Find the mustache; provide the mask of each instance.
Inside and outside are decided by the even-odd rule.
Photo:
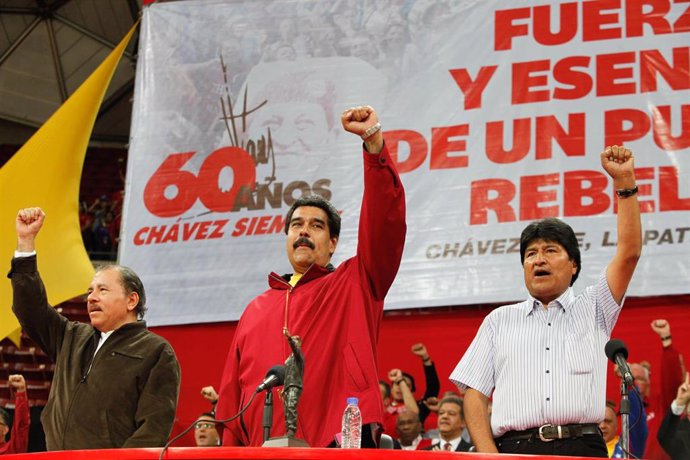
[[[305,245],[311,249],[315,249],[315,245],[308,238],[304,237],[301,237],[293,243],[293,249],[296,249],[298,246]]]

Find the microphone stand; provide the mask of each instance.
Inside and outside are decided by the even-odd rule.
[[[621,417],[621,432],[619,441],[624,458],[630,459],[630,444],[629,425],[630,405],[628,387],[624,378],[621,383],[621,397],[620,410],[619,410]]]
[[[270,433],[272,425],[273,413],[273,397],[272,390],[268,389],[265,399],[263,415],[263,441],[266,442],[270,437]]]

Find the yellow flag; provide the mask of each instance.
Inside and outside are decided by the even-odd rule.
[[[79,219],[79,186],[86,151],[99,108],[116,67],[137,25],[136,23],[121,42],[89,77],[0,170],[0,267],[4,267],[0,277],[0,338],[9,337],[16,342],[19,336],[19,324],[11,310],[12,297],[10,280],[5,276],[9,269],[16,243],[15,221],[18,210],[25,207],[39,206],[46,212],[46,220],[36,242],[39,270],[47,290],[49,302],[54,305],[86,292],[94,273],[93,267],[82,241]]]

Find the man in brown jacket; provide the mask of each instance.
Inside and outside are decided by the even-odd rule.
[[[162,338],[148,331],[142,318],[145,312],[145,293],[140,278],[129,268],[115,265],[103,267],[97,271],[88,289],[87,306],[91,325],[69,321],[48,304],[45,289],[37,270],[35,241],[46,216],[39,207],[19,210],[16,221],[18,244],[10,273],[13,291],[13,310],[23,328],[56,364],[50,395],[41,417],[49,450],[131,447],[155,447],[164,445],[170,433],[174,419],[180,383],[179,365],[170,344]]]

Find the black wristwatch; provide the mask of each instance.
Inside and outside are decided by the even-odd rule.
[[[616,194],[619,198],[626,198],[634,195],[638,193],[638,188],[636,184],[633,188],[627,189],[617,189],[615,190]]]

